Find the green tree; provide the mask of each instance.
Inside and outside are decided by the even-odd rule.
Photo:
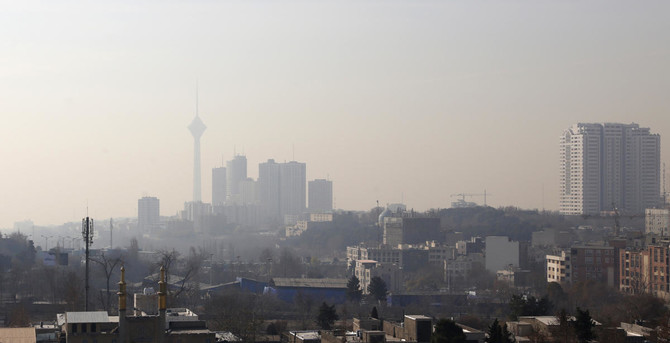
[[[547,296],[537,299],[533,296],[519,295],[512,295],[509,304],[511,312],[510,317],[512,320],[516,320],[520,316],[543,316],[550,312],[551,304]]]
[[[370,283],[367,288],[368,293],[376,300],[380,302],[385,299],[388,292],[387,286],[383,279],[378,276],[374,276],[370,281]]]
[[[339,318],[337,314],[335,309],[335,305],[328,306],[324,301],[319,308],[319,313],[317,317],[316,322],[321,329],[327,330],[331,329],[335,321]]]
[[[348,280],[347,285],[347,289],[346,294],[347,300],[354,302],[359,302],[361,299],[362,295],[362,291],[360,288],[360,280],[354,275]]]
[[[466,335],[464,333],[462,328],[457,325],[454,321],[442,318],[435,324],[435,329],[431,336],[430,343],[465,343],[466,339]]]
[[[584,343],[593,340],[595,336],[593,329],[595,325],[590,315],[589,310],[582,311],[578,306],[577,308],[577,313],[574,325],[575,334],[579,343]]]
[[[513,335],[508,331],[506,323],[501,326],[497,318],[496,318],[493,323],[489,326],[488,331],[488,336],[484,342],[491,343],[514,343],[515,339]]]
[[[374,306],[371,311],[370,316],[370,317],[375,319],[379,319],[378,311],[376,306]]]
[[[561,309],[556,316],[556,319],[559,324],[551,329],[551,334],[555,342],[562,343],[570,343],[574,342],[575,335],[574,334],[574,329],[569,321],[568,316],[565,309]]]

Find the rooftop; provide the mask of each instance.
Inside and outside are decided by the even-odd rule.
[[[406,317],[413,320],[431,320],[431,318],[427,316],[423,315],[405,315],[405,317]]]
[[[300,287],[323,288],[346,288],[348,280],[346,279],[341,279],[325,278],[321,279],[307,278],[273,278],[274,285],[277,287]]]
[[[80,312],[66,312],[64,318],[66,323],[105,323],[110,322],[107,312],[103,311],[84,311]]]
[[[0,328],[0,342],[26,343],[31,343],[36,342],[36,333],[35,328],[32,327],[28,328]]]
[[[303,340],[320,340],[320,338],[319,331],[291,331],[290,334],[300,338]]]

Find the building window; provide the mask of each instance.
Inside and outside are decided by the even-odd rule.
[[[72,328],[71,332],[73,333],[77,333],[77,324],[72,324]]]

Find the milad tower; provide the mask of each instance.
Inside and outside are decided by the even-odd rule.
[[[206,126],[199,117],[198,112],[198,106],[196,100],[196,116],[188,127],[194,139],[194,159],[193,182],[193,202],[202,202],[201,193],[201,162],[200,143],[200,139],[207,127]]]

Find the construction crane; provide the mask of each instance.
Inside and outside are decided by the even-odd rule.
[[[614,236],[617,237],[619,236],[620,232],[620,214],[617,207],[616,207],[615,203],[612,203],[613,212],[614,222],[615,222],[614,229]]]
[[[452,194],[449,196],[454,197],[460,197],[460,199],[455,203],[457,204],[465,205],[469,203],[465,201],[466,196],[467,197],[484,196],[484,206],[488,206],[487,205],[486,199],[487,195],[492,195],[486,193],[485,189],[483,194],[468,193],[464,193]],[[467,206],[460,206],[463,207],[469,207]],[[454,203],[452,203],[452,207],[454,207],[453,205]]]
[[[644,217],[646,215],[642,214],[622,214],[619,210],[614,202],[612,204],[612,216],[614,220],[614,228],[613,233],[615,237],[619,237],[622,231],[621,220],[622,217],[627,217],[632,220],[634,218],[640,217]]]

